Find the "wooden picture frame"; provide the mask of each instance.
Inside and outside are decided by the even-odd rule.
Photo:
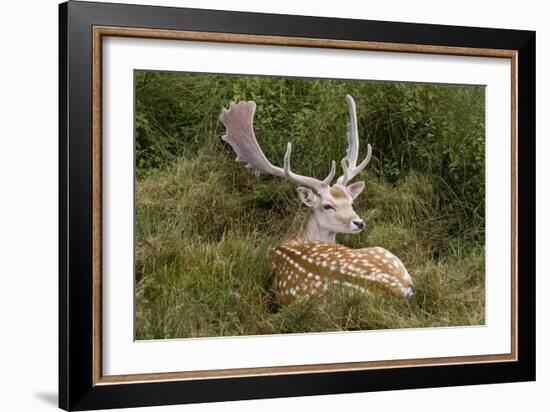
[[[59,226],[59,407],[68,410],[80,410],[311,395],[535,380],[535,47],[535,32],[370,21],[97,3],[71,2],[60,4],[59,49],[60,55]],[[511,353],[503,354],[321,364],[119,375],[102,375],[102,180],[108,178],[102,174],[102,40],[108,36],[119,37],[304,47],[463,56],[476,56],[510,59],[512,80],[510,118],[512,135],[510,221],[512,230],[511,259]]]

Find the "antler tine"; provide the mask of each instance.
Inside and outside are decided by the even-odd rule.
[[[329,173],[323,182],[323,186],[329,186],[335,175],[336,171],[336,163],[333,159],[331,165],[331,169]]]
[[[359,145],[358,132],[357,121],[356,106],[353,97],[347,94],[346,99],[349,109],[350,120],[348,124],[348,130],[347,134],[348,140],[347,158],[349,167],[354,168],[357,162],[359,150]]]
[[[341,163],[344,174],[337,179],[337,184],[341,185],[345,185],[350,181],[366,167],[370,160],[372,152],[370,144],[366,148],[368,149],[366,158],[357,167],[357,162],[359,150],[359,145],[357,121],[356,107],[353,97],[347,94],[346,99],[349,108],[350,120],[347,129],[348,147],[346,152],[346,156],[342,159]]]
[[[317,179],[305,176],[298,175],[294,173],[290,170],[290,158],[292,147],[291,143],[288,141],[286,153],[284,157],[283,166],[284,174],[287,179],[295,183],[300,184],[314,188],[317,190],[328,187],[335,175],[336,165],[334,159],[332,162],[331,170],[326,178],[322,182]]]
[[[337,184],[344,185],[350,180],[348,174],[348,168],[347,159],[345,158],[343,158],[341,162],[342,169],[344,174],[337,179]]]
[[[273,165],[269,161],[265,156],[256,139],[253,128],[253,121],[256,105],[254,101],[242,101],[237,104],[231,102],[229,109],[222,109],[220,120],[226,129],[226,134],[222,136],[222,140],[230,144],[237,155],[236,161],[242,161],[247,163],[246,167],[254,169],[257,172],[261,172],[280,177],[286,178],[295,183],[310,187],[318,191],[328,186],[334,177],[335,173],[335,162],[333,162],[331,171],[325,180],[321,181],[315,178],[296,174],[290,170],[290,164],[291,144],[288,143],[287,149],[284,159],[284,169]]]

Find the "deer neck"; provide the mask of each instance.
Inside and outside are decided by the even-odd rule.
[[[320,227],[319,223],[313,212],[309,211],[301,226],[299,230],[287,243],[301,243],[309,241],[318,241],[335,242],[336,233],[327,230]]]

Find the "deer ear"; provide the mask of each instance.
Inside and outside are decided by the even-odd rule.
[[[309,207],[312,207],[316,204],[318,197],[313,191],[307,188],[303,187],[298,187],[297,189],[300,199],[305,205]]]
[[[350,196],[354,199],[360,194],[362,193],[365,187],[365,183],[362,181],[360,181],[347,186],[346,190]]]

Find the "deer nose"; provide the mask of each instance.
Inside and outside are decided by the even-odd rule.
[[[354,220],[353,223],[358,229],[363,229],[365,225],[364,224],[363,220],[359,219],[358,220]]]

